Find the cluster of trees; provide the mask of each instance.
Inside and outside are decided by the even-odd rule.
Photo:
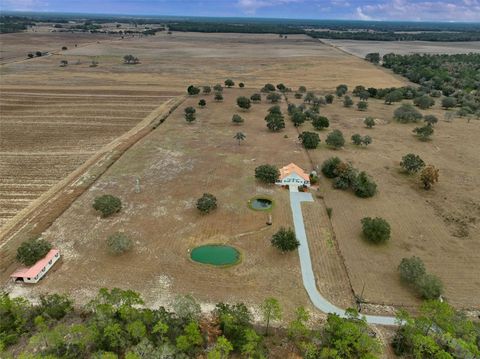
[[[279,23],[275,24],[267,23],[256,23],[236,21],[236,23],[220,22],[198,22],[190,21],[180,22],[176,21],[168,24],[170,31],[195,32],[218,33],[263,33],[286,34],[299,34],[304,33],[303,29],[296,27]]]
[[[311,121],[313,127],[317,130],[322,130],[329,127],[329,121],[327,117],[319,115],[319,107],[320,103],[315,103],[317,97],[311,105],[307,110],[305,104],[301,104],[297,106],[291,103],[288,104],[288,111],[290,118],[293,123],[296,128],[307,121]]]
[[[441,91],[445,96],[449,96],[458,90],[462,90],[468,93],[473,90],[478,90],[480,87],[480,54],[471,53],[467,54],[456,54],[452,55],[440,54],[413,54],[407,55],[387,54],[383,56],[383,66],[392,70],[406,77],[411,81],[420,84],[423,91],[428,92],[435,90]]]
[[[254,326],[252,311],[243,303],[232,304],[218,303],[209,314],[203,316],[199,303],[191,296],[178,296],[171,302],[172,312],[162,307],[152,309],[145,307],[143,299],[134,291],[115,288],[110,290],[104,288],[85,306],[74,309],[72,300],[66,296],[57,294],[42,296],[35,306],[22,297],[12,298],[7,294],[0,294],[0,312],[2,316],[0,323],[0,352],[5,359],[15,357],[8,349],[14,344],[18,343],[15,349],[16,357],[24,359],[57,358],[122,358],[131,359],[154,358],[184,358],[203,357],[209,359],[226,359],[232,355],[244,358],[267,358],[269,348],[263,338],[269,335],[270,323],[283,319],[283,310],[278,300],[272,297],[267,298],[257,307],[264,326]],[[303,307],[297,307],[293,320],[288,323],[286,331],[277,331],[275,341],[290,341],[305,358],[375,358],[381,354],[381,343],[364,319],[354,310],[348,309],[346,319],[330,313],[323,325],[310,325],[310,313]],[[465,344],[465,350],[474,350],[475,326],[457,313],[445,319],[455,322],[455,326],[441,327],[446,335],[454,327],[458,333],[451,335],[458,340],[452,348],[458,349]],[[405,323],[399,327],[394,343],[396,350],[406,354],[415,349],[412,335],[417,333],[418,323],[402,311],[401,316]],[[434,337],[434,330],[421,334]],[[431,315],[432,310],[421,315]]]
[[[434,183],[438,182],[439,176],[439,170],[432,165],[426,166],[425,162],[417,154],[410,153],[403,156],[400,165],[407,173],[412,174],[418,173],[420,170],[420,180],[426,190],[429,190]]]
[[[352,135],[351,139],[353,143],[354,144],[358,146],[360,145],[364,145],[367,146],[372,143],[373,140],[372,139],[369,135],[362,136],[359,134],[355,134],[353,135]]]
[[[280,106],[276,105],[273,106],[269,108],[267,116],[265,118],[266,123],[269,130],[273,132],[277,132],[284,128],[285,128],[285,124],[284,117],[281,111]]]
[[[138,64],[140,62],[138,58],[130,54],[126,55],[123,58],[125,64]]]
[[[420,296],[425,299],[438,299],[443,291],[443,285],[440,279],[435,275],[427,273],[423,261],[419,258],[415,256],[408,258],[403,258],[400,263],[398,268],[402,281],[415,289]]]
[[[378,32],[356,31],[307,31],[307,35],[308,35],[314,38],[337,39],[372,41],[450,41],[480,41],[480,31],[459,32],[446,32],[442,31],[436,32],[410,32],[410,33],[390,31],[391,32]]]
[[[364,198],[372,197],[377,191],[377,185],[369,175],[365,171],[360,172],[349,163],[343,162],[337,157],[332,157],[323,162],[321,169],[322,173],[328,178],[333,179],[333,188],[345,190],[349,188],[352,188],[356,196]]]
[[[184,114],[185,120],[189,123],[191,123],[196,120],[196,109],[193,107],[189,106],[184,109]]]
[[[476,358],[480,357],[480,324],[469,319],[463,313],[456,310],[446,302],[442,302],[435,300],[430,300],[424,302],[420,308],[420,312],[416,317],[412,317],[408,312],[402,311],[397,315],[398,319],[402,324],[399,326],[393,339],[392,345],[396,354],[403,357],[426,358]]]

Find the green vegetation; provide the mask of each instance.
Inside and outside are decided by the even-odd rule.
[[[344,84],[341,84],[336,87],[336,95],[339,97],[341,97],[346,94],[348,90],[348,86]]]
[[[278,103],[281,99],[281,95],[275,92],[269,92],[266,98],[268,98],[266,99],[272,103]]]
[[[122,203],[119,198],[112,195],[104,195],[94,198],[93,208],[101,213],[102,217],[107,217],[111,215],[120,211],[122,207]]]
[[[340,130],[336,129],[329,133],[326,139],[326,143],[330,146],[335,148],[336,149],[343,147],[345,143],[345,138],[344,140],[343,134]]]
[[[201,99],[198,104],[201,108],[204,108],[206,105],[206,101],[203,99]]]
[[[368,103],[365,101],[359,101],[357,104],[357,109],[360,111],[366,111],[368,107]]]
[[[371,137],[367,135],[362,137],[360,134],[356,134],[352,135],[351,139],[354,145],[363,145],[367,146],[373,142],[371,141],[373,141]]]
[[[368,53],[365,57],[366,60],[373,63],[378,64],[380,61],[380,54],[378,53]]]
[[[420,140],[425,141],[429,139],[434,132],[433,126],[427,123],[425,126],[415,128],[413,131]]]
[[[421,109],[425,110],[431,107],[435,104],[435,102],[433,98],[427,95],[423,95],[414,99],[414,104]]]
[[[185,108],[184,113],[185,120],[189,123],[191,123],[196,120],[196,110],[194,107],[188,106],[190,107]]]
[[[327,117],[323,116],[315,116],[314,118],[313,116],[312,123],[313,127],[317,130],[322,130],[329,127],[329,121]]]
[[[197,201],[196,206],[199,211],[206,214],[216,209],[217,207],[217,200],[215,196],[209,193],[204,193]]]
[[[229,88],[234,86],[235,84],[233,80],[229,79],[228,79],[224,81],[225,86]]]
[[[263,318],[266,324],[265,335],[269,335],[268,334],[269,325],[271,320],[274,321],[282,319],[282,310],[280,304],[277,299],[271,297],[265,299],[261,305],[260,308]]]
[[[217,102],[219,102],[223,101],[223,96],[221,92],[216,92],[214,96],[214,100]]]
[[[244,110],[248,110],[251,106],[251,102],[250,99],[244,96],[241,96],[237,98],[237,104],[240,108]]]
[[[115,233],[111,235],[107,238],[107,245],[111,253],[118,255],[126,252],[132,248],[133,244],[131,240],[126,234],[122,233],[118,232],[120,233]]]
[[[417,122],[421,120],[423,116],[420,112],[411,105],[409,104],[402,104],[401,106],[394,111],[394,119],[398,121],[398,122],[405,123]]]
[[[232,123],[236,124],[238,125],[243,123],[244,121],[244,120],[240,115],[236,114],[235,113],[232,117]]]
[[[427,301],[421,306],[419,315],[414,318],[405,311],[401,311],[397,316],[401,324],[398,328],[392,342],[395,354],[403,357],[426,358],[473,358],[480,357],[479,337],[480,324],[474,322],[466,317],[464,313],[455,310],[451,305],[446,302],[434,301]]]
[[[277,167],[273,166],[274,165],[264,164],[266,165],[261,165],[255,168],[255,178],[265,183],[275,183],[278,178],[279,178],[280,174],[280,172]]]
[[[282,252],[292,251],[298,248],[300,244],[296,237],[295,232],[291,228],[287,229],[281,227],[272,237],[271,241],[272,245],[278,249]]]
[[[374,118],[369,116],[364,119],[364,123],[366,127],[370,129],[374,127],[375,126],[375,122]]]
[[[130,54],[126,55],[123,58],[125,64],[138,64],[140,62],[138,58]]]
[[[255,93],[251,95],[250,100],[255,103],[257,103],[261,102],[261,94],[257,93]]]
[[[368,241],[378,244],[379,243],[384,243],[390,239],[391,229],[389,223],[385,219],[378,217],[374,218],[366,217],[361,220],[362,226],[362,230],[363,234]]]
[[[200,93],[200,88],[196,86],[192,85],[189,85],[187,89],[187,93],[192,96],[192,95],[196,95]],[[204,90],[205,92],[205,87]]]
[[[426,115],[425,117],[424,115],[424,120],[427,124],[432,125],[432,126],[438,122],[438,118],[436,116],[432,115]]]
[[[337,157],[331,157],[323,162],[321,170],[324,175],[328,178],[334,178],[338,176],[338,172],[337,167],[343,162]]]
[[[35,238],[21,243],[17,250],[16,256],[16,260],[25,265],[30,266],[34,265],[37,261],[41,259],[52,249],[52,245],[47,241],[43,239]]]
[[[267,124],[268,129],[274,132],[277,132],[284,128],[285,128],[285,124],[284,117],[282,114],[279,106],[272,106],[269,110],[269,112],[265,118],[265,120]]]
[[[363,198],[367,198],[371,197],[375,195],[377,190],[377,185],[370,176],[368,176],[366,172],[362,171],[354,179],[352,184],[352,188],[356,196]]]
[[[241,143],[242,140],[243,142],[246,138],[246,135],[245,134],[241,132],[237,132],[234,136],[233,138],[238,141],[238,145],[242,144]]]
[[[266,83],[268,84],[265,84],[261,90],[261,92],[269,93],[270,92],[274,92],[276,89],[274,85],[270,83]]]
[[[317,148],[319,143],[320,143],[320,138],[318,134],[314,132],[303,131],[299,136],[299,138],[303,145],[305,149],[313,149]]]
[[[344,98],[343,103],[344,107],[350,108],[351,107],[352,107],[354,103],[350,96],[346,95]]]
[[[425,299],[437,299],[443,293],[443,285],[439,278],[426,272],[423,262],[420,258],[414,256],[409,258],[403,258],[398,268],[402,280],[416,290],[421,297]]]
[[[402,161],[400,162],[400,166],[403,168],[410,174],[416,173],[424,167],[425,167],[425,163],[419,156],[412,153],[409,153],[402,157]]]
[[[202,89],[202,93],[206,95],[209,95],[211,93],[212,89],[211,87],[207,85],[208,86],[203,86]]]

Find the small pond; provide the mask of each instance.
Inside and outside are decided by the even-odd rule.
[[[272,208],[272,200],[265,198],[254,198],[250,200],[249,203],[250,208],[254,209],[255,210],[268,210]]]
[[[224,266],[236,264],[240,261],[240,252],[233,247],[226,245],[205,245],[197,247],[192,250],[190,255],[192,260],[200,263],[213,265],[216,266]]]

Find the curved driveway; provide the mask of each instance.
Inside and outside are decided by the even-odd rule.
[[[335,313],[342,317],[346,317],[345,310],[337,307],[321,295],[316,286],[315,279],[310,256],[308,241],[306,235],[301,206],[301,202],[314,202],[313,198],[311,194],[306,192],[290,192],[290,200],[296,237],[300,243],[298,250],[299,252],[302,276],[304,286],[314,306],[320,310],[327,313]],[[395,317],[369,315],[365,315],[366,321],[371,324],[390,325],[397,325]]]

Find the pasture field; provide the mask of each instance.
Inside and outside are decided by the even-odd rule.
[[[1,118],[0,122],[1,132],[0,137],[1,145],[0,168],[2,175],[0,181],[0,227],[52,186],[67,175],[93,155],[102,147],[133,127],[162,103],[172,97],[160,91],[126,91],[109,89],[49,88],[23,88],[1,87],[0,106]]]

